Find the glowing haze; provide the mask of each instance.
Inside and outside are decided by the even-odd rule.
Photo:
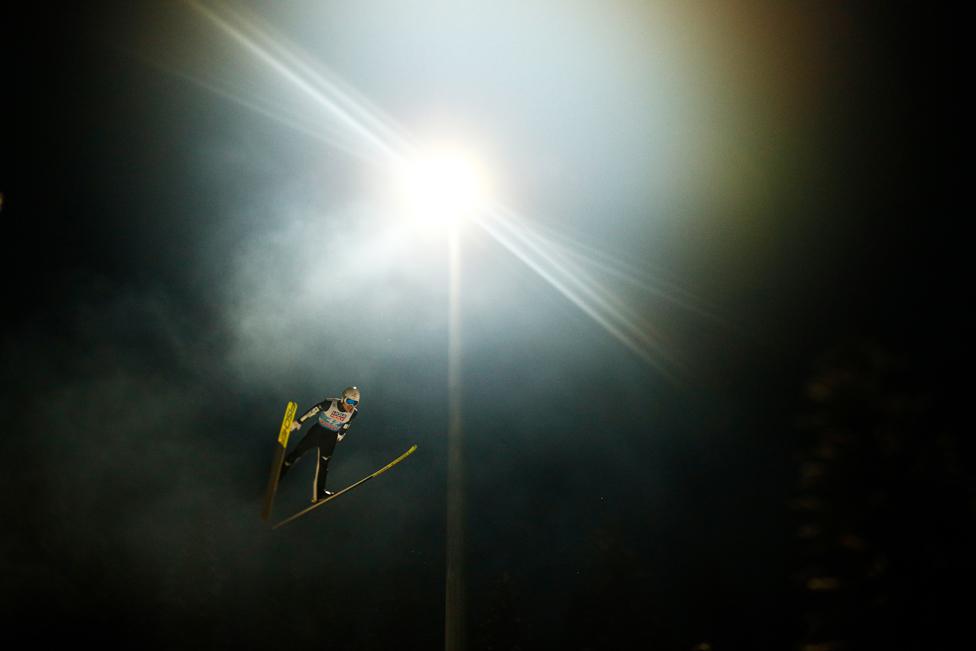
[[[417,248],[431,244],[430,236],[461,215],[473,218],[492,237],[635,355],[670,377],[685,371],[684,346],[668,335],[668,317],[654,312],[661,303],[707,315],[704,304],[660,274],[627,252],[634,245],[645,245],[656,224],[665,224],[685,211],[698,209],[685,196],[694,169],[701,168],[709,131],[700,90],[700,73],[681,68],[684,55],[667,26],[680,18],[654,9],[640,9],[642,32],[635,32],[625,15],[589,11],[584,4],[560,11],[563,31],[534,32],[518,20],[511,25],[512,47],[531,49],[535,54],[509,66],[486,65],[449,28],[470,29],[465,12],[444,4],[423,5],[421,12],[437,11],[444,30],[436,33],[461,48],[457,59],[423,62],[438,74],[468,75],[455,80],[457,97],[423,107],[395,95],[397,80],[376,87],[375,68],[358,74],[387,101],[372,99],[260,19],[235,6],[190,4],[196,13],[225,36],[234,65],[228,67],[213,56],[165,63],[168,68],[334,151],[349,155],[350,166],[332,180],[359,176],[364,192],[324,207],[330,214],[315,218],[342,224],[337,228],[350,236],[365,224],[372,237],[352,237],[350,261],[378,260],[380,268],[396,268],[385,242],[400,242],[411,230]],[[544,107],[546,130],[555,130],[556,140],[525,150],[517,162],[498,154],[514,125],[512,109],[500,107],[496,115],[485,115],[483,106],[458,107],[458,99],[470,94],[475,77],[491,91],[504,67],[505,91],[523,105],[522,119],[534,120],[540,94],[552,103]],[[444,146],[421,141],[402,124],[417,123],[417,133],[441,130],[472,133],[472,142],[493,142],[491,155],[507,165],[488,174],[464,142]],[[419,31],[374,33],[351,49],[382,41],[405,58],[390,62],[393,69],[425,51],[421,44],[400,39],[424,38],[422,23]],[[279,216],[281,229],[300,228],[288,207],[304,200],[291,182],[278,188],[265,210]],[[289,32],[302,33],[305,24],[320,24],[327,33],[334,19],[314,4],[296,13],[275,16],[281,22],[301,17],[302,25],[289,25]],[[363,284],[377,273],[373,267],[357,273],[357,295],[386,291]],[[542,201],[531,189],[532,178],[561,188]],[[525,77],[533,66],[550,68],[542,86],[530,94],[528,86],[542,81]],[[390,26],[408,19],[401,4],[385,7]],[[588,39],[572,40],[573,32],[590,28],[589,20],[620,32],[590,31]],[[609,235],[630,233],[629,244],[608,255]],[[342,19],[374,29],[378,25],[356,10]],[[341,274],[353,268],[346,264],[327,273],[341,293]],[[253,323],[276,309],[269,305],[238,321]],[[291,328],[279,322],[259,336],[272,339]],[[573,65],[572,85],[554,71]],[[525,25],[545,20],[545,15],[528,11]],[[419,79],[413,97],[425,97],[425,80]],[[310,261],[317,253],[297,250],[292,253]],[[688,83],[676,84],[676,70],[688,75]],[[263,287],[243,288],[248,294],[263,293]],[[544,229],[557,228],[558,244]],[[502,197],[496,191],[498,178],[504,177]],[[252,355],[253,347],[244,341],[244,353]],[[476,281],[491,284],[492,278],[478,276]],[[530,147],[537,134],[524,138]],[[469,278],[468,292],[478,290]]]

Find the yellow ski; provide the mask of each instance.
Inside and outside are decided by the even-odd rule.
[[[277,523],[271,528],[276,529],[294,520],[340,496],[388,470],[410,455],[418,448],[415,443],[404,453],[386,465],[375,472],[324,499],[318,501],[288,518]]]
[[[286,408],[277,439],[263,508],[261,516],[263,520],[269,520],[278,485],[279,475],[284,458],[291,429],[297,409],[297,403],[289,401]]]

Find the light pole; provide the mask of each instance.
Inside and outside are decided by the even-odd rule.
[[[462,426],[461,391],[460,281],[461,277],[460,236],[457,224],[452,224],[449,230],[448,254],[449,262],[448,418],[447,463],[446,565],[445,638],[445,651],[461,651],[464,647],[466,618],[465,613],[465,597],[464,554],[465,550],[463,433]]]
[[[400,173],[401,192],[408,214],[418,228],[446,232],[448,239],[448,415],[446,508],[445,651],[461,651],[465,648],[466,630],[465,558],[465,518],[462,403],[461,396],[461,230],[464,219],[479,210],[487,197],[486,177],[471,158],[455,147],[432,150],[409,160]]]

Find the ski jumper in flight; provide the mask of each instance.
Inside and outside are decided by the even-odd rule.
[[[327,498],[333,493],[326,489],[326,480],[329,462],[333,454],[336,444],[344,438],[352,422],[358,414],[360,392],[357,387],[351,386],[343,390],[340,398],[327,398],[313,406],[291,425],[291,431],[299,430],[305,422],[315,417],[317,421],[305,435],[296,448],[284,458],[278,481],[283,478],[292,465],[307,452],[313,448],[317,449],[317,462],[312,489],[312,502]]]

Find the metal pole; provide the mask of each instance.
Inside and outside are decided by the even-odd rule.
[[[448,362],[448,423],[446,568],[445,637],[445,651],[463,651],[465,639],[464,520],[464,473],[462,447],[461,384],[460,294],[461,270],[459,228],[452,225],[449,242],[449,323]]]

